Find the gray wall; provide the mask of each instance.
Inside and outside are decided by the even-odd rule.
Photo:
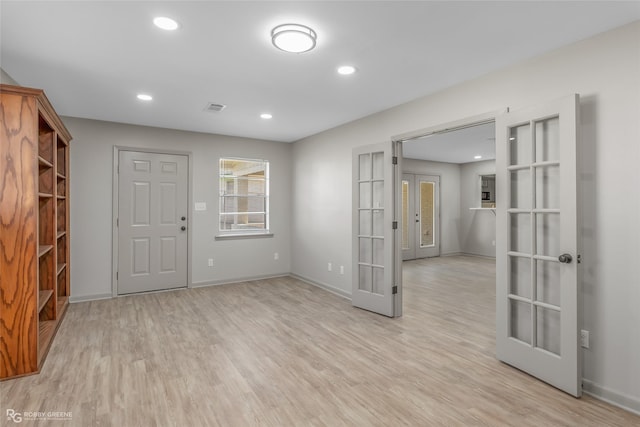
[[[402,164],[403,172],[417,174],[436,175],[440,176],[440,251],[441,255],[455,254],[463,251],[461,246],[460,232],[460,170],[459,165],[450,163],[438,162],[410,159],[404,159]]]
[[[0,83],[5,84],[14,85],[18,85],[17,81],[15,80],[9,75],[1,68],[0,69]]]
[[[113,146],[121,146],[185,151],[192,152],[193,181],[191,190],[193,202],[207,202],[207,211],[192,212],[192,239],[190,243],[192,256],[192,280],[195,286],[290,273],[290,237],[291,187],[290,156],[291,148],[288,144],[113,123],[74,118],[62,117],[73,137],[70,153],[71,197],[71,294],[74,301],[111,296],[112,289],[112,206]],[[217,241],[213,238],[218,232],[218,161],[220,157],[264,158],[270,161],[270,205],[272,238]],[[207,267],[208,258],[214,258],[214,268]],[[274,260],[274,252],[279,252],[279,260]]]
[[[491,257],[495,257],[496,217],[492,211],[486,211],[470,210],[470,208],[480,206],[481,191],[480,176],[485,175],[495,174],[495,160],[473,162],[460,165],[460,206],[461,212],[460,233],[462,252],[469,254]]]
[[[583,240],[582,291],[584,317],[582,327],[591,331],[591,349],[583,350],[585,387],[592,392],[640,411],[640,334],[636,328],[640,323],[640,270],[636,267],[640,254],[640,223],[637,219],[640,208],[640,191],[630,191],[630,185],[640,182],[640,120],[640,21],[631,24],[397,107],[341,126],[296,142],[293,148],[293,174],[292,271],[346,294],[351,292],[350,273],[342,276],[326,272],[326,261],[332,260],[351,269],[351,157],[353,147],[392,140],[393,136],[509,107],[515,109],[538,104],[574,93],[580,93],[581,134],[579,168],[582,223],[580,234]]]

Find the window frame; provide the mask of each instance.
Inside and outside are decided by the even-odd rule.
[[[260,237],[271,237],[273,234],[270,229],[270,162],[266,159],[261,159],[238,157],[219,157],[218,162],[218,232],[215,240],[226,239]],[[229,216],[229,212],[223,212],[224,201],[226,197],[251,197],[249,190],[244,194],[237,193],[232,195],[225,194],[225,190],[223,184],[231,176],[223,174],[223,161],[233,161],[262,164],[264,172],[264,190],[263,195],[254,197],[264,197],[264,211],[255,211],[256,214],[264,215],[264,228],[232,229],[222,229],[222,219],[225,214]],[[235,182],[239,181],[237,176],[233,176]],[[251,211],[247,210],[247,214]],[[236,216],[239,212],[235,212]]]

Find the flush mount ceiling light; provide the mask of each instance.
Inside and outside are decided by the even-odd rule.
[[[312,50],[316,45],[317,34],[314,30],[306,26],[297,24],[282,24],[272,29],[271,36],[273,45],[281,50],[292,53],[302,53]]]
[[[474,156],[474,159],[480,159],[483,157],[481,155],[478,155]]]
[[[344,65],[337,68],[337,72],[342,75],[350,75],[354,73],[355,73],[356,69],[355,67],[348,65]]]
[[[166,17],[156,17],[153,21],[154,25],[164,30],[171,31],[175,30],[179,27],[178,23],[174,20],[170,18]]]
[[[151,101],[153,99],[152,96],[151,96],[147,94],[138,94],[137,97],[137,99],[144,101]]]
[[[259,116],[263,119],[272,119],[273,115],[268,113],[264,113]]]

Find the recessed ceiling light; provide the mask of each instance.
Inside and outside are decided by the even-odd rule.
[[[346,65],[338,67],[337,72],[342,75],[350,75],[354,73],[355,73],[356,69],[355,67],[349,65]]]
[[[478,155],[474,156],[474,159],[480,159],[483,157],[481,155]]]
[[[272,114],[266,113],[264,113],[259,116],[263,119],[271,119],[273,117]]]
[[[151,96],[147,94],[138,94],[137,97],[139,100],[146,101],[151,101],[153,99],[152,96]]]
[[[517,138],[513,137],[510,137],[509,140],[511,141],[513,141]]]
[[[178,23],[174,20],[170,18],[166,17],[156,17],[153,21],[154,24],[161,29],[170,31],[175,30],[179,27]]]
[[[317,34],[314,30],[306,26],[297,24],[284,24],[275,27],[271,32],[272,43],[276,47],[281,50],[292,53],[302,53],[312,50],[316,45]]]

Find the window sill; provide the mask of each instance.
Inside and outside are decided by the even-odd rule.
[[[267,238],[272,238],[275,234],[268,232],[266,233],[253,233],[231,234],[224,234],[215,236],[215,240],[229,240],[244,239]]]

